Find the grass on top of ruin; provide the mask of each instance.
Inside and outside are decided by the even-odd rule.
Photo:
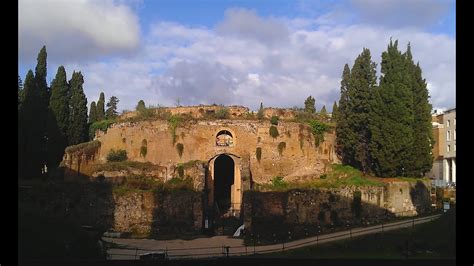
[[[400,181],[410,182],[425,181],[428,179],[424,178],[398,177],[392,178],[384,178],[376,177],[364,174],[359,170],[347,165],[337,164],[332,164],[328,172],[322,175],[318,178],[302,181],[285,181],[283,177],[278,176],[273,178],[270,183],[264,184],[255,184],[258,191],[286,191],[294,189],[309,189],[330,188],[334,188],[354,186],[358,187],[363,186],[384,186],[387,182]]]

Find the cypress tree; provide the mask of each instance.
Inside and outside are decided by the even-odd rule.
[[[264,118],[264,114],[263,103],[261,102],[259,110],[257,114],[257,118],[260,120],[262,120]]]
[[[332,117],[331,115],[332,121],[337,121],[338,111],[338,107],[336,101],[335,101],[333,105],[332,112]]]
[[[46,48],[44,45],[38,54],[37,59],[37,64],[35,70],[35,85],[39,95],[38,102],[38,111],[35,116],[39,123],[38,124],[40,132],[39,133],[42,137],[39,148],[40,157],[43,161],[43,165],[46,165],[49,151],[48,136],[49,120],[49,116],[48,111],[50,94],[46,79],[47,75],[47,55]]]
[[[350,68],[346,63],[343,70],[341,81],[341,85],[338,114],[336,122],[336,152],[340,158],[343,164],[353,165],[354,156],[354,150],[353,148],[356,144],[357,137],[355,133],[351,130],[349,126],[350,111],[350,103],[349,90],[351,78]]]
[[[411,80],[412,84],[411,85],[413,96],[413,113],[414,117],[413,124],[413,135],[412,158],[410,167],[407,171],[407,175],[417,177],[422,177],[432,169],[433,159],[431,152],[433,143],[434,142],[432,133],[431,114],[432,107],[429,101],[429,95],[426,82],[422,77],[422,71],[418,63],[415,65],[412,59],[410,43],[408,45],[405,55],[410,73],[412,77]]]
[[[91,106],[90,104],[89,117],[89,123],[91,124],[95,122],[97,122],[97,110],[95,101],[92,101]]]
[[[117,107],[119,100],[117,97],[113,96],[112,96],[107,104],[107,109],[105,114],[105,118],[108,119],[114,119],[118,116]]]
[[[136,107],[136,111],[142,112],[142,111],[146,109],[145,102],[142,100],[140,100],[137,105]]]
[[[413,158],[413,145],[414,141],[413,130],[414,119],[413,108],[413,93],[411,87],[412,81],[406,58],[398,49],[398,40],[394,43],[390,40],[387,50],[382,53],[381,74],[380,85],[374,96],[372,107],[373,109],[370,126],[372,136],[370,144],[370,152],[374,163],[373,168],[376,174],[380,176],[406,176],[410,170]]]
[[[48,168],[51,169],[57,167],[62,158],[65,149],[68,143],[67,139],[69,123],[69,99],[70,95],[69,86],[67,82],[66,72],[64,66],[59,66],[55,78],[51,85],[51,97],[49,101],[48,118],[48,124],[47,128],[48,134]]]
[[[18,171],[20,177],[32,178],[36,178],[40,177],[43,165],[44,154],[43,153],[44,131],[40,119],[38,119],[38,115],[43,111],[40,102],[40,93],[37,88],[34,76],[33,71],[29,70],[26,76],[24,86],[24,99],[20,110],[19,119],[19,139],[18,148],[19,154]]]
[[[105,96],[103,92],[101,92],[100,95],[99,99],[96,106],[97,120],[97,121],[101,121],[105,119]]]
[[[305,100],[304,105],[305,105],[304,109],[304,112],[312,114],[316,112],[315,101],[315,97],[314,99],[311,95]]]
[[[21,104],[23,100],[23,83],[21,78],[18,74],[18,111],[20,108]]]
[[[370,171],[371,165],[371,159],[368,151],[369,147],[370,137],[369,121],[371,114],[371,96],[376,86],[376,64],[371,60],[370,49],[364,48],[362,53],[356,58],[354,65],[351,71],[351,79],[349,89],[349,96],[350,100],[349,105],[350,114],[348,123],[351,131],[358,137],[354,147],[354,156],[353,166],[361,170],[365,173]]]
[[[55,78],[52,83],[51,88],[50,108],[54,115],[57,124],[62,136],[67,140],[67,133],[69,125],[69,110],[70,92],[69,85],[67,81],[66,72],[64,66],[59,66]]]
[[[327,114],[327,112],[324,104],[320,111],[320,113],[321,115],[326,116]]]
[[[68,133],[68,137],[69,145],[73,145],[84,142],[88,139],[88,129],[87,104],[87,100],[83,90],[82,86],[84,82],[81,72],[73,72],[72,77],[69,83],[71,90],[71,99],[70,120]]]

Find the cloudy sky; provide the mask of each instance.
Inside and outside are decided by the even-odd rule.
[[[297,0],[293,1],[271,0],[248,1],[240,0],[149,0],[19,0],[19,75],[23,80],[28,70],[35,68],[37,55],[42,46],[46,44],[48,56],[48,83],[54,78],[59,65],[64,65],[69,79],[73,71],[82,71],[85,80],[84,87],[89,103],[97,100],[102,90],[108,98],[113,95],[120,99],[119,110],[132,110],[141,98],[146,104],[174,106],[178,98],[182,105],[214,104],[243,105],[256,110],[262,101],[265,106],[284,107],[301,106],[308,95],[315,97],[318,110],[324,105],[331,111],[333,102],[339,99],[340,79],[344,64],[351,66],[364,47],[369,48],[379,70],[381,54],[386,48],[390,38],[399,40],[399,47],[403,52],[410,41],[414,60],[419,62],[428,85],[433,107],[437,109],[455,108],[455,0]]]

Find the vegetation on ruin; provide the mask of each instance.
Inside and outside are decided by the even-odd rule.
[[[115,150],[116,149],[111,149],[108,153],[106,158],[107,160],[107,162],[119,162],[124,161],[128,159],[126,150],[121,149]]]
[[[258,161],[259,162],[260,162],[262,154],[262,149],[261,147],[257,147],[256,150],[256,157]]]
[[[286,147],[286,142],[280,142],[278,145],[278,151],[280,156],[281,156],[283,152]]]
[[[71,155],[76,156],[80,156],[84,153],[86,155],[86,159],[89,159],[93,157],[97,152],[101,145],[101,141],[95,140],[76,145],[70,146],[65,149],[65,152]]]
[[[264,191],[285,191],[293,189],[308,189],[331,188],[335,188],[353,186],[359,187],[360,186],[383,186],[384,184],[381,179],[364,175],[358,170],[350,166],[337,164],[333,164],[328,172],[324,174],[324,178],[318,178],[316,177],[308,180],[296,182],[297,181],[286,181],[282,178],[274,179],[269,183],[265,184],[256,184],[257,190]],[[284,181],[286,183],[284,186],[280,185],[280,181]]]
[[[215,114],[215,118],[218,119],[229,119],[230,115],[229,110],[227,107],[220,107],[220,108],[216,110]]]
[[[179,157],[182,157],[184,150],[184,144],[180,143],[176,144],[176,147]]]
[[[127,161],[109,162],[102,164],[97,164],[95,167],[95,171],[120,171],[130,169],[136,169],[144,171],[151,170],[157,170],[161,167],[150,162],[143,162],[131,161],[125,160]]]
[[[147,141],[148,140],[144,139],[143,138],[142,143],[140,150],[140,156],[145,157],[146,157],[147,153]]]
[[[308,123],[311,128],[312,133],[315,139],[315,146],[318,147],[320,143],[324,142],[324,133],[328,131],[329,127],[329,125],[318,121],[316,120],[309,120]]]
[[[90,139],[94,139],[97,130],[99,130],[105,132],[107,132],[107,130],[110,126],[116,122],[116,120],[115,120],[111,119],[113,120],[103,120],[92,123],[89,127],[89,137]]]
[[[273,125],[272,125],[269,130],[269,133],[271,137],[275,139],[276,138],[280,135],[279,134],[277,127],[276,127]]]
[[[176,130],[179,125],[180,125],[181,121],[181,117],[178,115],[172,115],[168,120],[169,126],[171,130],[172,137],[172,141],[173,145],[175,144],[177,139]]]
[[[270,120],[271,124],[274,125],[278,125],[279,121],[279,117],[277,116],[272,116]]]

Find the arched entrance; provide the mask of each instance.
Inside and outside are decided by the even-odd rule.
[[[214,194],[214,203],[218,208],[220,212],[227,212],[231,207],[231,195],[232,187],[234,184],[235,169],[235,165],[233,160],[229,155],[222,154],[217,157],[214,162],[214,188],[213,186]]]
[[[238,216],[240,213],[240,208],[242,197],[242,190],[241,171],[240,167],[241,161],[241,157],[228,153],[219,153],[211,158],[208,163],[208,169],[206,179],[207,202],[209,207],[215,212],[218,207],[219,214],[224,214],[226,213],[233,216]]]

